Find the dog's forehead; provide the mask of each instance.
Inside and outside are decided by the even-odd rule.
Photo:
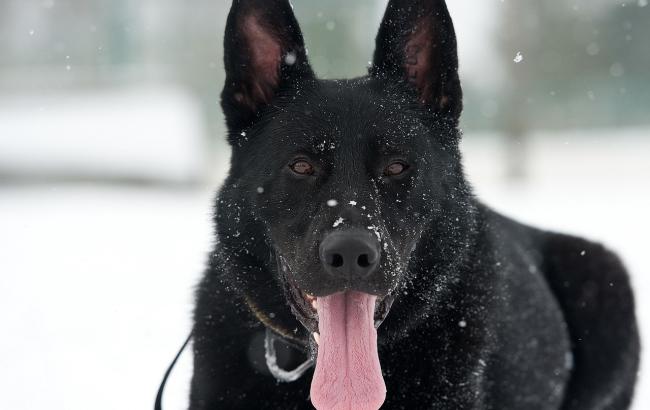
[[[403,146],[412,146],[417,136],[427,131],[417,115],[411,115],[406,104],[400,103],[400,98],[393,98],[377,89],[370,79],[336,80],[320,81],[316,86],[301,90],[296,94],[284,100],[278,107],[273,121],[278,127],[303,136],[303,142],[308,143],[318,150],[355,144],[364,143],[387,149]]]

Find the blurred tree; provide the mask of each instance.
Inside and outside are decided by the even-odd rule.
[[[647,124],[650,120],[645,109],[650,104],[650,42],[650,7],[640,6],[638,1],[597,3],[598,7],[586,8],[571,0],[549,0],[542,2],[530,0],[508,3],[499,35],[503,60],[511,62],[517,51],[523,52],[524,61],[505,65],[509,85],[503,97],[507,108],[500,128],[516,131],[521,128],[542,128],[587,127]]]
[[[374,38],[379,22],[371,17],[377,15],[377,9],[383,6],[375,0],[361,0],[355,1],[353,6],[348,0],[332,0],[327,2],[326,8],[322,2],[314,1],[304,1],[296,5],[295,11],[306,39],[310,61],[319,76],[326,78],[348,78],[366,74],[368,64],[374,49]]]
[[[503,108],[495,124],[506,136],[510,177],[522,176],[525,170],[526,135],[531,129],[586,128],[610,126],[630,126],[650,123],[647,108],[650,104],[650,33],[650,9],[641,2],[597,2],[588,7],[573,0],[521,0],[504,3],[506,9],[497,35],[507,80],[507,86],[498,98]],[[521,52],[523,59],[517,62],[512,59]]]
[[[646,0],[623,1],[613,0],[524,0],[501,2],[495,1],[503,11],[498,30],[499,48],[507,81],[501,92],[481,93],[468,87],[464,124],[470,128],[488,128],[504,130],[520,148],[525,146],[525,132],[535,128],[616,126],[649,123],[647,108],[650,104],[650,23],[650,7],[642,7]],[[0,92],[46,91],[63,88],[158,84],[176,84],[192,90],[202,103],[211,135],[222,141],[223,125],[218,100],[223,78],[221,42],[229,2],[206,0],[179,1],[175,0],[108,1],[98,0],[44,0],[33,2],[2,0],[0,7]],[[326,4],[313,0],[304,0],[295,3],[295,11],[303,29],[313,65],[318,74],[326,78],[350,77],[364,74],[373,49],[374,36],[386,1],[370,0],[331,0]],[[513,60],[518,51],[524,60],[517,64]],[[524,158],[515,152],[510,156]],[[519,173],[514,165],[513,174]]]

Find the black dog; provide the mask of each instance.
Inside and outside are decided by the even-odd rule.
[[[631,402],[640,352],[633,297],[625,270],[616,255],[599,245],[582,239],[533,229],[494,213],[475,198],[462,172],[458,124],[462,107],[455,34],[444,0],[391,0],[378,33],[370,75],[352,80],[321,81],[314,77],[299,28],[287,0],[234,0],[227,24],[225,42],[226,81],[222,95],[232,149],[231,170],[216,202],[217,243],[197,292],[194,330],[194,367],[190,409],[325,409],[625,409]],[[299,377],[309,363],[290,371],[311,359],[316,368]]]

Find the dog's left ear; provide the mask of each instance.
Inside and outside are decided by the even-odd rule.
[[[458,63],[456,37],[452,21],[444,0],[390,0],[377,36],[373,64],[369,73],[374,77],[388,81],[408,83],[415,91],[419,102],[443,117],[452,121],[457,127],[462,107],[462,92],[458,72]]]
[[[304,78],[313,78],[313,72],[308,62],[303,37],[288,0],[233,0],[227,21],[224,42],[224,60],[226,72],[226,79],[222,95],[222,103],[228,124],[235,129],[247,126],[264,106],[268,105],[281,88],[289,86]]]

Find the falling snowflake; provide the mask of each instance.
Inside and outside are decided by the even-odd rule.
[[[295,53],[294,52],[291,52],[287,53],[284,59],[285,63],[290,66],[294,64],[295,64],[297,57]]]
[[[521,52],[517,52],[516,56],[514,57],[513,61],[518,64],[518,63],[522,62],[524,58]]]

